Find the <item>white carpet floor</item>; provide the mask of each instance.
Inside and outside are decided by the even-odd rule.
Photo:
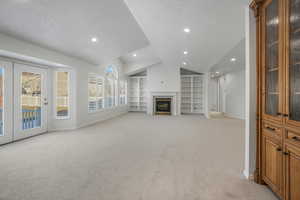
[[[244,126],[243,121],[231,119],[221,119],[207,120],[195,115],[174,117],[168,116],[149,116],[141,114],[131,113],[126,115],[75,131],[50,133],[0,147],[0,200],[233,200],[276,200],[275,196],[264,186],[257,185],[246,180],[242,177],[244,150]]]

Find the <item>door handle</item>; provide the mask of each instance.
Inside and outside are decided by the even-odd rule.
[[[282,150],[279,146],[276,150],[279,152],[282,151]]]
[[[268,126],[265,128],[271,131],[276,131],[276,129],[274,128],[272,128]]]
[[[48,103],[47,98],[44,98],[44,105],[48,105]]]
[[[283,114],[278,112],[277,115],[278,116],[282,116]]]

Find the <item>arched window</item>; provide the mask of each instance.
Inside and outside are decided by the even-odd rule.
[[[118,92],[118,72],[115,66],[113,65],[109,65],[105,70],[105,107],[108,108],[115,106],[118,104],[117,96]]]

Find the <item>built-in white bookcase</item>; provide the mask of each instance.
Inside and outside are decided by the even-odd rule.
[[[204,113],[204,100],[203,102],[204,94],[204,79],[203,75],[181,75],[181,113],[187,113],[185,114],[192,113],[197,113],[199,114]]]
[[[129,85],[129,99],[130,111],[146,112],[147,110],[147,77],[145,76],[133,76],[135,77],[130,77]]]

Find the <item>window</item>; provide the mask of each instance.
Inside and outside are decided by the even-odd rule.
[[[55,88],[55,98],[56,96],[55,105],[55,109],[56,117],[60,119],[64,119],[69,118],[70,114],[69,101],[69,72],[61,71],[56,71],[55,74],[55,79],[56,83]]]
[[[103,109],[104,105],[104,101],[103,82],[103,78],[94,74],[90,74],[89,77],[88,85],[89,99],[89,104],[88,106],[89,112],[95,112],[95,111]]]
[[[105,73],[105,107],[108,108],[115,106],[118,104],[118,97],[117,99],[118,91],[118,86],[117,88],[118,82],[118,73],[116,69],[113,65],[110,65],[106,68]]]
[[[105,103],[106,101],[105,107],[108,108],[113,107],[114,105],[114,99],[115,95],[114,88],[114,81],[110,79],[106,79],[105,92],[106,90],[106,99]]]
[[[120,105],[124,105],[127,104],[127,81],[123,80],[121,81],[120,82],[119,98],[119,103]]]

